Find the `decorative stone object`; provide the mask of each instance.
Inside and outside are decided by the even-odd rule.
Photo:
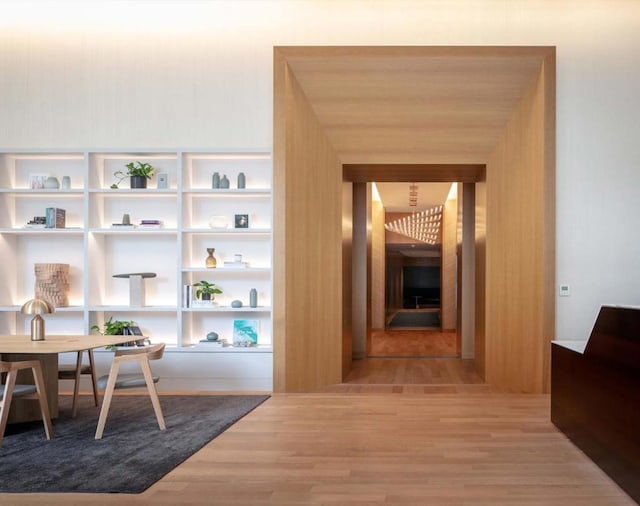
[[[69,286],[69,264],[55,263],[51,263],[41,264],[39,263],[34,265],[35,279],[35,298],[45,300],[55,308],[60,307],[67,307],[69,304],[68,298]]]
[[[232,308],[241,308],[243,304],[242,301],[238,300],[233,300],[230,305],[231,305]]]

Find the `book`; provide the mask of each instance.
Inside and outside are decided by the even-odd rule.
[[[218,305],[215,301],[207,300],[198,300],[194,299],[190,301],[190,307],[195,308],[212,308],[216,306]]]
[[[188,308],[192,306],[192,285],[186,284],[183,287],[182,297],[183,305],[184,308]]]
[[[45,217],[45,228],[65,228],[66,218],[66,211],[63,209],[50,207],[46,208]]]
[[[202,345],[202,347],[215,347],[219,348],[227,346],[228,344],[225,339],[220,339],[216,341],[210,341],[206,339],[203,339],[198,342],[198,345]]]
[[[258,320],[246,320],[243,319],[239,320],[234,320],[233,325],[233,347],[252,347],[257,346],[258,338]]]
[[[250,263],[246,262],[240,262],[232,261],[234,262],[226,261],[223,263],[224,268],[248,268]]]

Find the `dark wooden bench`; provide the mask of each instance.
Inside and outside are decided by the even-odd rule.
[[[551,420],[577,446],[626,491],[635,501],[640,503],[640,309],[602,306],[583,353],[564,346],[556,341],[552,345],[551,392]]]

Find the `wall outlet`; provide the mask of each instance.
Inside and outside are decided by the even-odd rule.
[[[571,290],[569,285],[560,285],[559,288],[559,296],[563,297],[567,297],[571,295]]]

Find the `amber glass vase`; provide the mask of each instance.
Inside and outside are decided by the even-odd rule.
[[[205,264],[206,268],[215,268],[217,265],[217,261],[213,254],[215,250],[215,248],[207,248],[207,250],[208,256],[206,257]]]

